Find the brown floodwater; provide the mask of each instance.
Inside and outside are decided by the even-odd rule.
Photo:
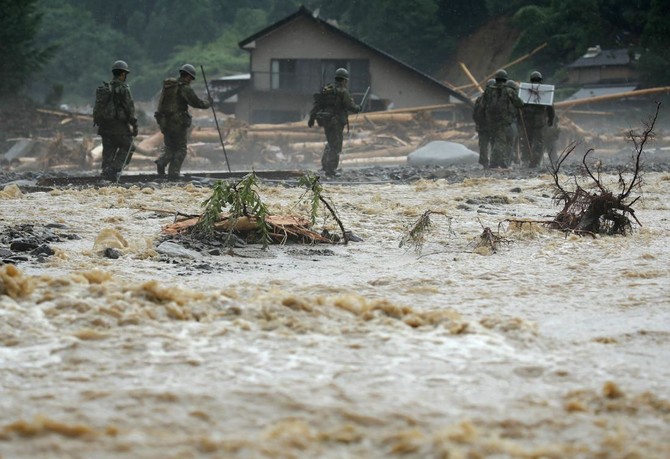
[[[43,261],[0,266],[0,458],[377,458],[397,456],[411,458],[668,458],[670,453],[670,174],[646,173],[641,198],[634,206],[641,225],[629,237],[580,237],[549,230],[539,224],[511,225],[506,219],[550,220],[559,210],[552,202],[551,176],[512,181],[494,176],[451,184],[443,180],[355,186],[324,185],[345,226],[365,241],[339,245],[291,245],[234,249],[234,255],[165,259],[154,250],[162,227],[175,219],[169,212],[197,213],[211,190],[191,185],[159,188],[110,188],[23,193],[11,186],[0,192],[2,225],[61,223],[82,238],[50,244],[57,252]],[[263,185],[259,192],[272,213],[308,215],[306,204],[295,205],[303,191],[297,188]],[[435,213],[421,252],[398,247],[408,227],[429,209]],[[485,226],[506,239],[494,253],[475,247]],[[124,253],[120,259],[105,258],[100,252],[111,246]],[[315,227],[339,231],[333,220],[320,218]],[[606,176],[607,183],[616,190],[616,176]]]

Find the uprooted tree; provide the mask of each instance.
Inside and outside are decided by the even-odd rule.
[[[569,190],[560,183],[559,172],[562,164],[575,151],[577,144],[572,144],[566,148],[552,165],[552,174],[556,190],[554,197],[556,203],[564,206],[549,225],[564,231],[586,234],[624,235],[632,230],[631,218],[640,226],[633,207],[640,197],[642,181],[642,158],[645,146],[655,137],[653,131],[660,109],[660,103],[657,103],[654,115],[643,123],[644,128],[640,134],[632,130],[627,133],[627,140],[633,145],[632,164],[618,169],[618,181],[619,191],[615,193],[606,187],[601,176],[601,166],[597,164],[595,171],[589,166],[587,158],[594,150],[590,149],[585,152],[582,159],[582,165],[586,174],[592,180],[590,189],[582,187],[575,178],[574,189]]]
[[[301,179],[300,184],[307,187],[306,193],[312,192],[312,197],[310,218],[295,216],[272,215],[259,195],[257,176],[252,172],[233,184],[216,181],[211,196],[201,203],[204,212],[200,215],[189,215],[162,229],[167,236],[185,235],[201,241],[221,240],[229,246],[233,237],[241,238],[248,243],[261,243],[265,249],[272,243],[282,244],[290,240],[305,243],[324,242],[328,243],[337,242],[338,238],[328,237],[309,228],[315,223],[320,203],[324,205],[334,218],[342,231],[345,244],[348,239],[342,223],[331,204],[322,196],[322,189],[318,177],[308,174]]]

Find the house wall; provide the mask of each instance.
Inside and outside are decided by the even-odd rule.
[[[634,68],[623,66],[602,66],[600,67],[589,67],[573,68],[569,69],[568,74],[570,83],[581,84],[591,84],[603,82],[626,82],[637,81],[638,77],[638,72]]]
[[[271,59],[367,59],[369,63],[371,93],[382,99],[387,100],[391,108],[402,108],[418,106],[449,103],[449,94],[437,85],[393,61],[339,35],[304,17],[300,17],[293,21],[257,40],[255,48],[251,50],[251,59],[250,68],[252,76],[250,87],[240,93],[236,116],[243,120],[251,121],[254,109],[267,111],[280,110],[299,113],[302,120],[307,116],[312,105],[312,96],[319,88],[307,88],[301,93],[289,93],[270,89]]]

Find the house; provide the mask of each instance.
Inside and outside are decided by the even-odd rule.
[[[616,49],[604,50],[599,46],[589,47],[584,55],[566,67],[568,72],[568,85],[572,85],[579,89],[566,100],[576,100],[606,95],[625,93],[637,89],[639,73],[637,69],[638,55],[627,49]]]
[[[618,49],[602,50],[600,46],[588,48],[586,53],[575,61],[567,66],[569,84],[579,85],[594,84],[628,84],[638,82],[639,74],[637,68],[637,63],[640,56],[627,49]]]
[[[359,104],[367,88],[370,87],[370,103],[365,106],[367,111],[452,103],[456,101],[470,103],[469,99],[438,80],[363,42],[348,34],[329,22],[319,18],[303,6],[294,13],[239,42],[239,46],[250,53],[250,77],[248,83],[236,91],[237,99],[235,114],[237,118],[253,123],[277,123],[304,120],[312,106],[313,95],[325,83],[332,81],[336,68],[345,67],[350,73],[349,90]]]

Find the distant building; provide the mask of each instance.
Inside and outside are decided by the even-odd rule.
[[[599,45],[588,49],[583,56],[567,66],[568,76],[568,84],[580,88],[566,100],[574,100],[628,92],[637,89],[639,75],[637,67],[639,56],[628,49],[617,49],[603,50]]]
[[[639,76],[637,65],[640,56],[627,49],[618,49],[602,50],[600,46],[595,46],[587,50],[586,54],[567,66],[569,80],[569,84],[581,85],[590,84],[624,84],[637,83]]]
[[[336,69],[342,67],[348,69],[351,75],[349,88],[356,101],[360,103],[367,86],[371,87],[368,111],[450,103],[459,100],[470,103],[468,99],[439,81],[417,70],[384,52],[371,46],[340,30],[337,26],[319,18],[303,6],[296,12],[239,42],[239,46],[250,53],[250,77],[246,83],[237,82],[235,112],[236,118],[253,123],[279,123],[305,119],[312,105],[312,95],[325,83],[332,81]]]

